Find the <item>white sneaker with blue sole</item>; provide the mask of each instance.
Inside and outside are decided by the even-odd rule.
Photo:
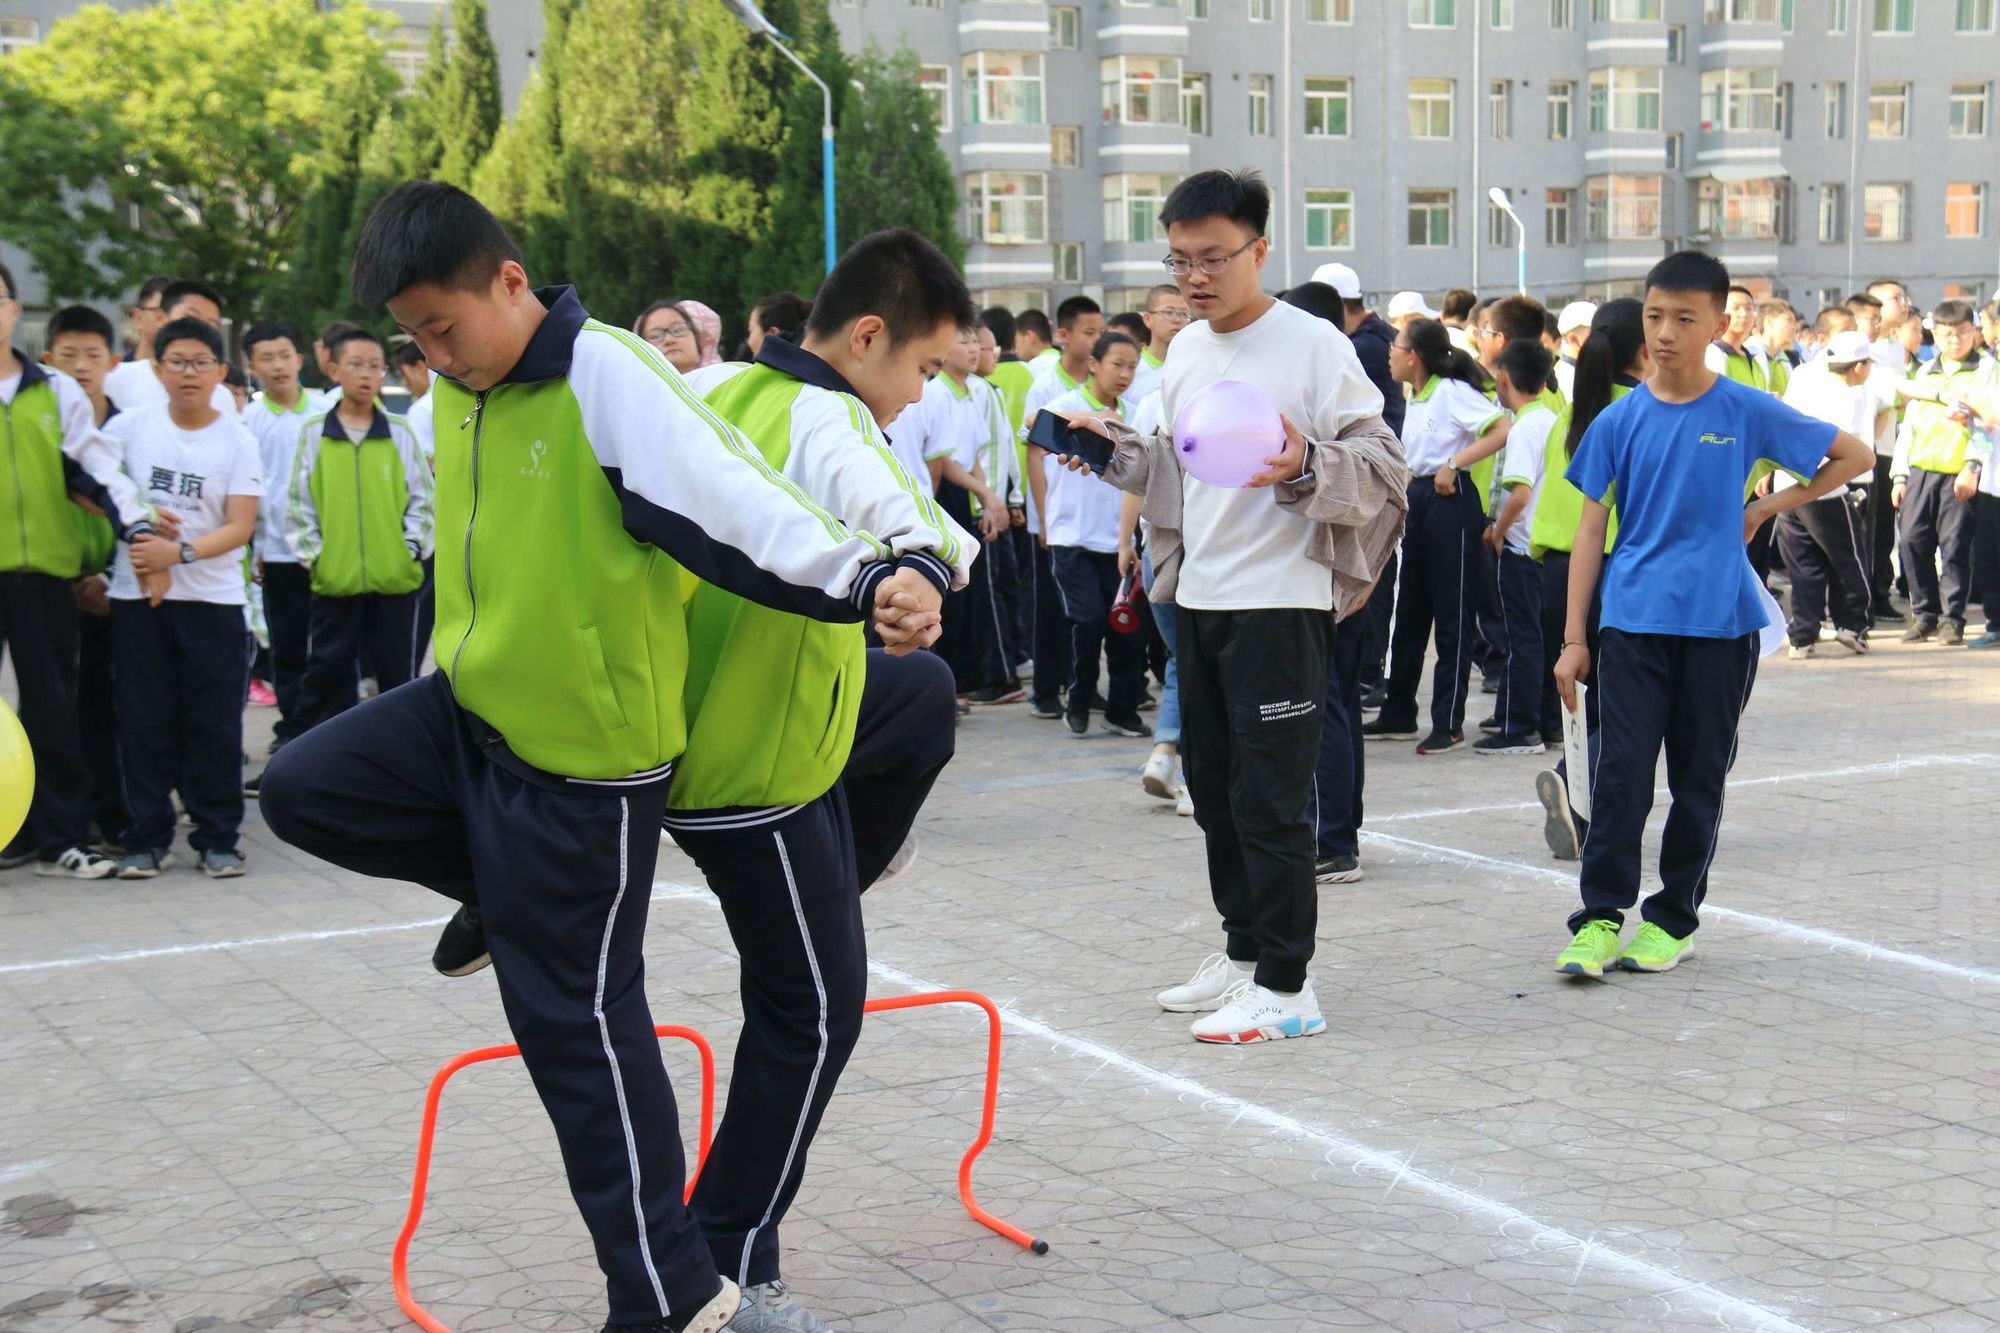
[[[809,1310],[791,1298],[786,1285],[781,1279],[770,1282],[742,1287],[742,1306],[726,1327],[725,1333],[830,1333],[828,1326]]]
[[[1315,1035],[1325,1030],[1325,1023],[1309,980],[1296,995],[1285,996],[1263,987],[1248,979],[1232,987],[1222,1007],[1195,1021],[1189,1029],[1196,1040],[1215,1044],[1244,1044]]]

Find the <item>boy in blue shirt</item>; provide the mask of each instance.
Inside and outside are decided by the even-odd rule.
[[[1556,962],[1559,972],[1599,978],[1606,967],[1666,972],[1688,957],[1718,833],[1725,781],[1735,755],[1739,719],[1754,680],[1766,612],[1745,547],[1765,522],[1869,471],[1873,447],[1707,367],[1704,354],[1727,322],[1728,270],[1715,258],[1688,250],[1663,259],[1647,277],[1643,319],[1655,375],[1601,413],[1578,444],[1564,475],[1586,497],[1570,570],[1565,641],[1554,674],[1566,708],[1576,710],[1576,682],[1587,677],[1597,693],[1601,724],[1591,782],[1592,826],[1581,853],[1581,909],[1568,920],[1574,939]],[[1644,922],[1629,945],[1619,947],[1623,915],[1639,898],[1641,837],[1651,808],[1655,767],[1664,743],[1672,803],[1661,842],[1660,888],[1640,907]],[[1811,481],[1742,505],[1745,486],[1763,459]],[[1598,662],[1585,646],[1585,625],[1602,566],[1605,572]],[[1601,554],[1613,495],[1621,523],[1616,551]]]

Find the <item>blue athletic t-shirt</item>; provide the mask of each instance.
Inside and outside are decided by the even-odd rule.
[[[1743,538],[1744,490],[1759,459],[1806,477],[1813,475],[1832,444],[1837,428],[1806,416],[1766,393],[1719,376],[1707,393],[1685,405],[1662,402],[1644,384],[1603,410],[1579,443],[1564,475],[1586,496],[1601,502],[1615,490],[1619,523],[1618,543],[1605,562],[1601,624],[1629,632],[1730,639],[1761,630],[1766,619]]]

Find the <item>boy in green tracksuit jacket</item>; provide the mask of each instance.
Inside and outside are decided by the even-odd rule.
[[[363,227],[352,276],[358,303],[386,306],[436,371],[437,671],[349,710],[283,748],[263,774],[265,820],[279,838],[355,872],[418,883],[464,904],[441,938],[434,965],[458,976],[492,962],[509,1024],[555,1129],[570,1185],[608,1283],[609,1328],[719,1333],[742,1303],[735,1284],[722,1278],[683,1196],[684,1166],[677,1114],[644,992],[643,937],[668,780],[687,740],[685,577],[690,574],[760,604],[835,623],[872,619],[887,647],[907,652],[935,631],[940,595],[925,573],[871,534],[848,528],[779,475],[640,338],[589,318],[572,288],[532,288],[513,242],[487,209],[454,186],[414,180],[389,193]]]
[[[719,1268],[743,1287],[748,1302],[731,1327],[734,1333],[783,1333],[825,1327],[788,1295],[781,1280],[779,1226],[802,1180],[807,1150],[861,1028],[867,977],[860,895],[898,853],[955,741],[953,678],[941,657],[926,652],[895,660],[866,650],[861,626],[822,623],[752,603],[704,581],[689,597],[688,747],[669,796],[664,826],[700,867],[722,906],[742,962],[744,1015],[726,1111],[691,1204]],[[900,229],[868,236],[846,252],[820,288],[801,346],[767,338],[754,365],[726,364],[695,370],[689,381],[786,478],[815,502],[874,533],[943,592],[963,587],[979,546],[897,462],[882,433],[917,398],[975,312],[950,261],[922,236]]]
[[[299,698],[299,727],[306,730],[354,706],[358,698],[358,660],[367,660],[383,693],[414,678],[424,647],[415,640],[424,561],[432,547],[432,474],[409,422],[375,405],[386,370],[385,346],[375,334],[355,331],[333,349],[343,390],[332,410],[308,418],[301,429],[289,481],[286,526],[289,543],[309,575],[311,591],[309,650]]]

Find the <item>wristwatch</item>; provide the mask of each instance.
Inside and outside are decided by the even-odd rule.
[[[181,564],[190,564],[195,562],[198,558],[195,548],[191,543],[183,542],[179,546]]]

